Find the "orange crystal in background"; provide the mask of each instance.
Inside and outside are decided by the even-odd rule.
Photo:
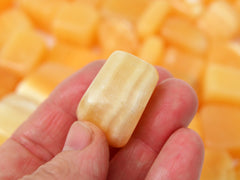
[[[236,180],[236,174],[234,170],[234,165],[233,160],[229,153],[227,151],[215,149],[209,149],[207,148],[205,152],[205,163],[203,168],[202,173],[200,180]]]
[[[197,92],[200,104],[197,114],[194,118],[189,127],[199,133],[205,143],[206,155],[201,180],[235,180],[240,179],[240,116],[240,0],[86,0],[0,0],[0,132],[6,132],[0,134],[0,144],[4,142],[19,125],[35,108],[28,109],[31,103],[36,108],[38,104],[45,100],[55,87],[67,77],[87,64],[97,59],[107,59],[113,51],[122,50],[133,54],[154,65],[158,65],[167,69],[176,77],[187,81]],[[14,121],[15,116],[22,117],[21,121]],[[19,106],[23,104],[27,104],[24,110]]]
[[[81,3],[77,2],[79,3],[70,3],[66,4],[60,8],[55,17],[53,21],[53,31],[57,38],[61,39],[67,42],[74,43],[84,46],[88,46],[92,44],[95,37],[96,37],[96,33],[99,17],[98,11],[93,7],[92,6]]]
[[[16,88],[17,84],[20,80],[20,77],[15,73],[7,69],[0,67],[0,82],[1,86],[0,91],[0,98],[4,96],[5,95],[6,95],[11,92]]]
[[[33,100],[39,103],[43,102],[49,95],[59,83],[69,76],[75,71],[70,68],[66,67],[60,64],[52,62],[47,62],[43,64],[37,69],[32,73],[22,80],[22,81],[18,86],[16,92],[21,95]]]
[[[34,69],[40,62],[44,56],[45,55],[46,47],[45,43],[41,37],[33,30],[29,29],[25,29],[17,32],[13,35],[9,39],[5,44],[2,49],[0,56],[0,66],[4,67],[16,72],[18,74],[22,76],[26,75]]]
[[[205,105],[201,107],[200,112],[200,118],[202,122],[202,132],[205,139],[205,142],[206,146],[211,147],[217,149],[223,149],[231,151],[239,151],[240,153],[240,140],[239,142],[240,136],[239,130],[240,128],[240,108],[238,107],[228,105],[220,104],[208,104],[210,105]]]
[[[169,18],[168,18],[163,25],[162,30],[161,28],[162,35],[167,41],[168,42],[172,44],[180,47],[186,50],[194,53],[201,54],[205,53],[207,51],[208,43],[207,39],[203,32],[202,32],[196,27],[188,20],[183,18],[182,18],[174,16]]]
[[[99,26],[98,35],[98,41],[100,46],[101,46],[104,56],[105,57],[107,58],[113,51],[118,50],[123,50],[131,53],[135,53],[138,47],[138,39],[133,25],[128,21],[124,19],[120,18],[109,18],[107,19],[103,19]]]
[[[29,18],[25,13],[18,9],[8,9],[2,13],[0,13],[0,48],[2,48],[2,47],[11,36],[17,31],[21,29],[29,28],[33,25],[30,24],[32,24]]]

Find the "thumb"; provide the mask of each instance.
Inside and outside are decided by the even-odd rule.
[[[21,179],[25,180],[52,179],[57,179],[61,180],[70,179],[92,180],[99,179],[101,180],[106,179],[108,170],[109,158],[109,151],[107,142],[104,135],[97,127],[92,124],[88,122],[84,122],[76,121],[70,129],[62,152],[55,156],[52,160],[41,166],[32,174]]]

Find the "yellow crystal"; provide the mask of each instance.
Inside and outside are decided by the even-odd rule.
[[[149,100],[158,80],[158,74],[156,70],[153,66],[138,58],[128,53],[117,51],[111,55],[94,80],[84,95],[78,106],[77,112],[77,116],[79,120],[89,121],[95,124],[103,130],[107,138],[110,145],[114,147],[122,147],[127,143],[135,128]]]
[[[24,122],[37,107],[37,103],[34,102],[25,97],[18,95],[14,94],[10,94],[2,99],[0,102],[0,136],[9,137],[10,137],[15,130]]]

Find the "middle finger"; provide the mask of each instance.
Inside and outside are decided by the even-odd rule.
[[[196,95],[193,89],[186,83],[177,79],[171,78],[163,81],[157,86],[149,103],[129,143],[114,156],[110,163],[109,175],[109,179],[143,179],[147,173],[157,155],[171,134],[178,129],[182,127],[186,127],[193,117],[197,109],[198,104]]]

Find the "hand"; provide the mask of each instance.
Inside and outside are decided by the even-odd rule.
[[[91,64],[82,69],[60,85],[40,107],[33,113],[29,119],[18,128],[11,138],[6,141],[0,148],[0,179],[17,179],[22,177],[23,180],[34,179],[34,180],[43,179],[73,180],[77,179],[96,180],[110,179],[108,180],[129,179],[134,180],[147,179],[152,180],[156,179],[167,180],[196,180],[199,178],[203,161],[203,145],[201,140],[198,135],[187,127],[196,112],[198,104],[196,95],[190,86],[184,82],[174,78],[164,69],[157,67],[159,73],[160,79],[152,97],[137,127],[128,144],[124,147],[120,149],[109,148],[104,135],[100,129],[88,122],[81,122],[77,121],[75,113],[78,103],[91,82],[103,64],[104,63],[99,61]]]

